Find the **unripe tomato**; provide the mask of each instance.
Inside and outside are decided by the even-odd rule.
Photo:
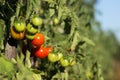
[[[26,29],[28,33],[33,34],[37,33],[38,29],[34,28],[30,23],[28,23]]]
[[[40,33],[37,33],[34,39],[31,41],[32,45],[37,46],[39,46],[43,44],[45,39],[44,40],[44,35]]]
[[[59,52],[60,53],[57,53],[58,58],[56,59],[60,60],[63,56],[63,54]]]
[[[14,23],[14,27],[17,32],[21,32],[25,30],[26,24],[24,21],[15,21]]]
[[[49,53],[48,55],[48,59],[50,62],[54,62],[58,61],[58,57],[57,54],[53,53]]]
[[[20,40],[24,38],[25,31],[24,33],[24,31],[22,32],[16,32],[13,27],[10,28],[11,36],[15,39]]]
[[[67,59],[61,58],[60,61],[61,66],[65,67],[69,66],[70,63],[69,62]]]
[[[39,48],[36,48],[34,52],[35,52],[35,56],[39,58],[44,58],[48,56],[48,52],[47,52],[46,48],[42,47],[37,47]]]
[[[88,71],[86,71],[86,74],[85,74],[88,79],[93,77],[93,76],[92,72]]]
[[[70,65],[71,66],[75,65],[76,63],[76,62],[75,58],[71,57],[69,57]]]
[[[56,26],[57,24],[58,26],[59,22],[58,18],[54,18],[54,19],[53,21]]]
[[[70,63],[71,66],[75,65],[76,63],[75,59],[74,61],[73,59]]]
[[[35,38],[36,34],[30,34],[26,33],[25,36],[27,39],[31,40]]]
[[[34,26],[38,27],[38,26],[42,25],[42,19],[39,17],[37,16],[35,16],[31,18],[31,22]]]

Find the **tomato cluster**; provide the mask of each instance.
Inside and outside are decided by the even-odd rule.
[[[30,23],[27,24],[26,31],[26,35],[25,35],[27,39],[31,40],[35,38],[37,31],[38,33],[38,29],[42,24],[42,20],[39,16],[35,16],[30,19]]]
[[[26,23],[24,20],[17,20],[15,21],[13,26],[10,28],[11,36],[15,39],[20,40],[24,38],[24,35],[27,39],[31,40],[34,39],[37,33],[38,33],[38,29],[42,24],[42,20],[39,16],[35,16],[31,18],[29,22]]]
[[[15,21],[13,27],[10,28],[11,35],[14,39],[18,40],[22,40],[24,37],[24,40],[29,41],[28,44],[30,43],[32,45],[31,49],[28,48],[29,45],[28,46],[24,45],[22,48],[22,52],[25,54],[26,54],[26,50],[28,50],[29,49],[31,52],[31,56],[34,56],[41,59],[46,58],[51,62],[53,63],[58,62],[60,64],[62,65],[60,66],[66,67],[70,65],[71,65],[71,66],[75,64],[77,62],[72,58],[63,56],[63,54],[61,52],[57,51],[57,52],[52,50],[54,49],[50,46],[44,47],[43,45],[45,41],[45,38],[43,34],[38,31],[39,27],[41,26],[43,22],[41,18],[37,16],[33,16],[29,21],[30,22],[25,23],[24,21]],[[53,21],[54,25],[58,25],[59,23],[59,21],[56,17]]]
[[[37,47],[33,52],[35,55],[37,57],[43,59],[41,58],[46,58],[51,51],[52,53],[52,47],[47,48],[49,47],[44,47],[40,46],[42,47]]]
[[[60,53],[49,53],[48,55],[48,59],[50,62],[54,62],[53,63],[58,61],[61,65],[62,66],[64,67],[71,66],[75,65],[76,63],[75,59],[71,57],[67,56],[63,56],[63,54],[59,52]]]
[[[45,53],[51,52],[46,50],[48,49],[41,47],[45,40],[44,35],[42,33],[38,32],[39,27],[42,25],[42,19],[38,16],[34,16],[28,21],[30,22],[26,22],[22,20],[17,20],[13,23],[15,24],[10,28],[11,37],[17,40],[22,40],[23,38],[25,42],[26,39],[26,41],[29,45],[29,41],[31,45],[35,47],[34,49],[35,53],[34,53],[36,57],[42,58],[47,56],[47,53],[46,56],[39,57],[41,56],[39,55],[46,55],[43,53],[47,52]],[[25,52],[27,48],[28,47],[24,47],[23,53],[25,53]],[[24,46],[26,46],[25,44]]]

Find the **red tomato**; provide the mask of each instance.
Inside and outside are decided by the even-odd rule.
[[[48,56],[48,52],[47,52],[46,48],[42,47],[39,47],[35,49],[35,56],[39,58],[44,58]]]
[[[39,46],[43,44],[45,39],[44,40],[44,35],[40,33],[37,33],[34,39],[31,41],[32,45],[37,46]]]
[[[47,47],[46,48],[46,49],[48,52],[49,53],[53,51],[53,48],[49,46]]]

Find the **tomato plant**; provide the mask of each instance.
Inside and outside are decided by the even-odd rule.
[[[111,66],[112,59],[115,52],[116,46],[118,43],[114,35],[109,33],[106,34],[103,30],[97,27],[97,23],[94,16],[95,11],[94,5],[97,0],[11,0],[0,0],[0,27],[0,33],[1,31],[0,38],[0,57],[1,59],[0,63],[3,65],[0,65],[0,79],[3,80],[32,80],[30,79],[37,80],[104,80],[103,77],[105,77],[105,80],[110,80],[114,76],[111,76],[113,73]],[[9,62],[13,64],[5,65]],[[110,78],[106,78],[109,74]],[[94,29],[94,23],[96,27]],[[21,54],[24,53],[25,55]]]
[[[44,42],[45,41],[44,36],[42,33],[37,33],[32,41],[31,40],[32,45],[37,46],[41,46]]]

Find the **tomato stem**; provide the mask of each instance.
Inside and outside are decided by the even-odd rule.
[[[16,17],[18,18],[20,11],[21,6],[22,4],[22,0],[18,0],[16,11]]]

